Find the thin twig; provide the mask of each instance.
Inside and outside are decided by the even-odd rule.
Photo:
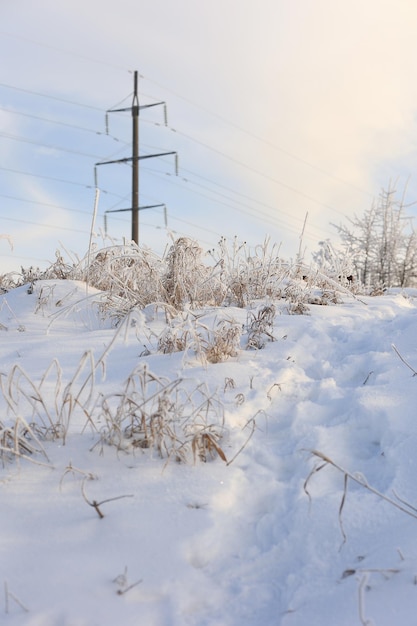
[[[93,480],[97,479],[97,476],[90,472],[87,472],[78,468],[73,466],[71,460],[66,468],[61,478],[59,485],[61,491],[63,480],[68,473],[77,474],[75,473],[82,475],[85,479],[89,480]]]
[[[343,509],[346,499],[347,494],[348,476],[346,473],[344,476],[344,489],[342,498],[341,503],[339,509],[339,524],[341,531],[343,539],[342,546],[345,542],[346,544],[347,537],[345,532],[344,529],[342,517],[342,513]]]
[[[364,609],[364,591],[366,588],[368,582],[369,574],[365,573],[362,577],[359,585],[358,592],[359,612],[359,616],[361,623],[365,626],[370,626],[370,621],[365,618]]]
[[[247,445],[252,437],[254,433],[256,428],[256,424],[255,417],[254,417],[249,420],[245,426],[246,427],[251,421],[252,423],[252,428],[251,432],[245,442],[232,458],[232,459],[228,461],[226,465],[229,466],[237,457],[244,449]]]
[[[408,507],[412,510],[417,513],[417,508],[413,506],[403,499],[397,494],[395,490],[393,490],[393,493],[397,500]]]
[[[5,613],[8,614],[9,612],[9,598],[10,598],[16,602],[25,612],[29,612],[29,610],[13,593],[9,591],[7,582],[6,580],[4,584],[5,596]]]
[[[119,595],[123,595],[136,586],[142,583],[143,581],[143,579],[141,579],[139,580],[125,588],[121,589],[123,588],[118,589],[116,593]]]
[[[413,377],[416,376],[417,376],[417,372],[404,358],[400,353],[394,344],[391,344],[393,349],[402,362],[413,372]]]
[[[316,450],[311,450],[312,454],[320,458],[340,471],[346,476],[358,484],[364,487],[385,501],[389,503],[401,511],[416,519],[417,519],[417,513],[410,511],[411,505],[406,504],[408,508],[399,504],[395,501],[368,484],[364,477],[360,477],[351,473],[336,463],[330,458],[321,452]]]
[[[103,500],[100,502],[95,501],[97,500],[90,501],[87,497],[85,493],[84,484],[88,477],[85,477],[82,482],[81,488],[82,494],[84,499],[88,505],[95,509],[100,519],[104,519],[104,515],[99,507],[106,503],[124,498],[129,498],[134,497],[133,494],[123,495]]]

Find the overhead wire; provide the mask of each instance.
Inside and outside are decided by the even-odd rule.
[[[6,139],[30,144],[62,152],[73,154],[80,156],[97,159],[102,158],[99,156],[94,154],[82,152],[78,150],[75,150],[51,144],[48,144],[24,137],[13,135],[9,133],[0,132],[0,136]]]
[[[191,189],[193,193],[206,198],[215,203],[225,206],[238,212],[248,216],[263,223],[268,223],[273,226],[282,228],[295,234],[299,234],[300,231],[301,230],[291,226],[287,223],[283,222],[284,226],[278,226],[277,221],[284,221],[270,216],[265,216],[259,217],[259,215],[253,213],[245,210],[240,207],[242,206],[236,207],[227,202],[218,199],[214,199],[199,191]],[[147,171],[152,175],[160,178],[164,175],[159,172],[148,169]],[[169,180],[170,184],[177,185],[174,180]],[[173,217],[172,219],[178,219]],[[203,188],[205,187],[199,185]],[[198,185],[197,183],[194,184]]]
[[[48,203],[43,201],[41,202],[34,200],[19,197],[7,194],[0,193],[0,197],[3,198],[20,202],[24,203],[33,204],[44,207],[57,209],[69,212],[80,213],[90,217],[91,215],[91,211],[84,211],[80,209],[74,209],[66,207],[61,206],[53,203]]]
[[[307,199],[328,209],[339,213],[344,217],[346,216],[334,207],[330,206],[315,198],[277,179],[251,167],[235,158],[187,134],[172,127],[168,127],[170,131],[178,134],[222,156],[232,162],[251,171],[256,174],[297,194]],[[340,178],[336,177],[332,174],[285,150],[234,123],[220,115],[173,92],[178,97],[194,105],[240,131],[301,162],[344,184],[346,184],[367,195],[373,197],[369,192],[363,190]],[[26,89],[2,83],[0,83],[0,87],[5,87],[39,96],[56,100],[77,106],[79,106],[103,112],[101,108],[90,105],[61,98],[47,94]],[[129,96],[127,96],[117,104],[124,102]],[[146,79],[152,82],[156,82],[150,79]],[[98,131],[97,134],[103,134]],[[152,122],[156,125],[159,123]]]
[[[58,231],[68,231],[77,233],[82,234],[88,234],[89,229],[84,230],[76,229],[59,225],[54,225],[37,222],[23,219],[16,218],[12,218],[8,216],[0,215],[0,219],[13,222],[26,224],[30,225],[41,226],[44,228],[51,229]]]
[[[302,163],[326,176],[346,185],[374,199],[374,194],[355,185],[350,182],[335,175],[303,158],[298,156],[266,139],[226,118],[218,113],[179,94],[175,91],[163,85],[156,81],[145,76],[140,77],[172,94],[177,98],[201,110],[229,126],[250,137],[276,150],[297,161]]]
[[[168,128],[173,132],[177,133],[185,138],[198,144],[229,160],[239,166],[267,179],[272,182],[285,188],[292,192],[297,194],[332,211],[345,215],[337,209],[285,183],[256,169],[229,155],[195,138],[188,134],[171,127]],[[201,109],[228,124],[232,127],[251,136],[256,139],[265,143],[310,166],[315,167],[314,165],[286,151],[281,149],[270,142],[241,127],[233,122],[214,112],[193,102],[190,100],[168,89],[171,93],[180,98]],[[29,93],[36,96],[48,98],[73,105],[87,108],[103,112],[101,108],[48,94],[26,89],[3,83],[0,83],[0,87],[17,90],[25,93]],[[91,158],[102,158],[95,155],[89,154],[57,146],[50,145],[24,138],[4,133],[0,134],[7,139],[26,142],[45,147],[74,154]],[[280,210],[280,214],[287,215],[287,219],[293,219],[291,215]],[[229,192],[243,196],[238,192],[229,188]],[[338,178],[323,170],[323,173],[337,179]],[[89,129],[78,127],[81,130],[88,130],[91,132],[97,132]],[[268,208],[277,209],[268,205],[264,204]],[[158,85],[154,80],[146,79]],[[129,96],[127,96],[120,102],[124,102]],[[341,179],[338,179],[341,182],[349,184]],[[215,183],[207,178],[208,182]],[[195,186],[199,183],[192,182]],[[233,203],[237,200],[230,199]],[[116,151],[116,154],[124,149]],[[38,116],[31,116],[36,119]],[[141,74],[141,78],[146,78]],[[164,90],[166,88],[160,85]],[[43,120],[46,121],[54,121],[52,120]],[[285,225],[288,229],[288,224]],[[200,184],[203,189],[204,187]],[[254,199],[249,200],[254,201]]]
[[[20,111],[15,110],[0,106],[0,110],[11,114],[29,118],[33,119],[47,123],[58,125],[69,128],[97,135],[105,135],[110,137],[115,141],[121,141],[120,139],[110,134],[105,131],[101,131],[58,120],[54,120],[40,116]],[[127,146],[127,142],[122,142],[125,143]]]
[[[38,174],[33,172],[29,172],[11,168],[8,168],[0,166],[0,171],[3,171],[20,175],[23,175],[32,177],[70,185],[75,186],[81,187],[87,189],[93,189],[95,185],[60,178],[43,175]],[[121,198],[123,197],[120,195],[102,188],[100,188],[100,193]]]
[[[72,105],[80,107],[97,111],[104,112],[101,108],[96,106],[71,100],[57,96],[36,91],[25,88],[12,85],[4,83],[0,83],[0,87],[21,92],[39,97],[47,98],[53,100]]]
[[[217,154],[255,174],[262,177],[271,182],[272,182],[317,204],[335,212],[345,217],[345,214],[334,207],[327,204],[299,190],[292,186],[246,164],[222,151],[194,138],[187,134],[170,127],[168,129],[196,143]]]
[[[34,45],[59,52],[66,55],[96,64],[114,68],[123,71],[127,71],[128,73],[132,73],[132,71],[123,66],[105,61],[85,55],[72,51],[66,50],[57,46],[53,46],[49,44],[46,44],[27,37],[23,37],[22,35],[14,33],[9,33],[5,31],[0,31],[0,34],[8,37],[25,41]]]
[[[178,134],[195,143],[204,147],[209,150],[250,171],[274,183],[315,203],[339,214],[345,217],[345,214],[337,209],[292,186],[248,165],[216,148],[210,146],[206,143],[196,139],[188,134],[171,127],[168,127],[170,131]],[[78,106],[85,106],[102,112],[101,108],[88,106],[81,103],[63,99],[39,92],[34,92],[2,83],[0,83],[0,86],[17,89],[40,96],[66,102]],[[80,152],[62,148],[58,146],[50,146],[36,142],[32,142],[30,139],[14,137],[9,135],[6,138],[22,141],[29,143],[35,143],[42,146],[90,157],[99,158],[97,155],[89,155]],[[242,132],[246,132],[245,130],[231,122],[228,122]],[[225,121],[225,119],[212,112],[210,113]],[[123,102],[130,96],[126,96],[121,102]],[[255,136],[258,140],[262,140],[262,138]],[[122,149],[113,154],[118,154]],[[249,130],[247,134],[251,134]],[[205,110],[205,107],[201,107]]]
[[[164,90],[181,100],[219,120],[242,133],[256,140],[317,171],[368,196],[374,199],[374,194],[357,186],[346,180],[333,174],[311,162],[268,140],[232,121],[215,111],[182,95],[157,81],[139,73],[139,78],[155,85],[159,88]],[[85,60],[93,63],[111,67],[132,74],[133,70],[129,68],[71,51],[26,37],[19,34],[0,31],[0,34],[13,38],[23,40],[34,45],[54,50],[66,55]],[[54,97],[68,103],[95,109],[100,110],[100,108]],[[17,89],[38,95],[44,95],[37,92],[32,92],[2,83],[0,83],[1,86]]]

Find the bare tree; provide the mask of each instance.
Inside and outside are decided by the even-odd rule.
[[[383,189],[377,201],[372,204],[371,208],[365,211],[362,217],[355,217],[349,220],[349,224],[336,226],[339,234],[345,247],[351,251],[355,272],[359,281],[364,285],[390,287],[394,286],[409,287],[417,282],[417,237],[413,227],[412,219],[406,215],[404,201],[396,199],[396,191],[391,188],[387,190]]]

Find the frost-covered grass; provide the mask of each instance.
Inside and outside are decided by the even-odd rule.
[[[417,572],[415,488],[417,426],[415,421],[417,352],[415,344],[416,292],[396,290],[377,297],[350,293],[342,279],[307,268],[283,263],[263,246],[251,260],[239,248],[207,263],[196,249],[183,243],[164,260],[130,249],[101,251],[78,264],[61,265],[40,278],[36,271],[28,282],[11,276],[0,301],[0,490],[3,513],[0,517],[0,616],[11,626],[129,625],[174,626],[332,626],[412,624],[414,619]],[[133,275],[137,257],[140,271]]]

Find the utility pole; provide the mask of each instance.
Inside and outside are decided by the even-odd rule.
[[[139,156],[139,111],[142,109],[163,105],[164,107],[165,126],[167,125],[166,102],[158,102],[146,105],[139,105],[138,88],[138,72],[134,71],[134,83],[133,98],[131,107],[125,108],[112,109],[108,110],[106,114],[114,112],[123,112],[130,111],[132,118],[132,156],[116,160],[100,162],[96,163],[95,166],[110,164],[132,162],[132,192],[131,207],[127,209],[119,209],[112,211],[106,211],[106,213],[121,212],[130,211],[132,216],[131,223],[132,226],[131,235],[132,240],[139,245],[139,211],[141,210],[166,206],[163,204],[139,206],[139,161],[142,159],[154,158],[171,155],[175,155],[175,166],[177,176],[178,174],[178,155],[175,151]]]
[[[132,115],[132,198],[132,233],[131,237],[138,245],[139,239],[139,111],[138,88],[138,72],[134,71],[134,85],[133,100],[131,109]]]

